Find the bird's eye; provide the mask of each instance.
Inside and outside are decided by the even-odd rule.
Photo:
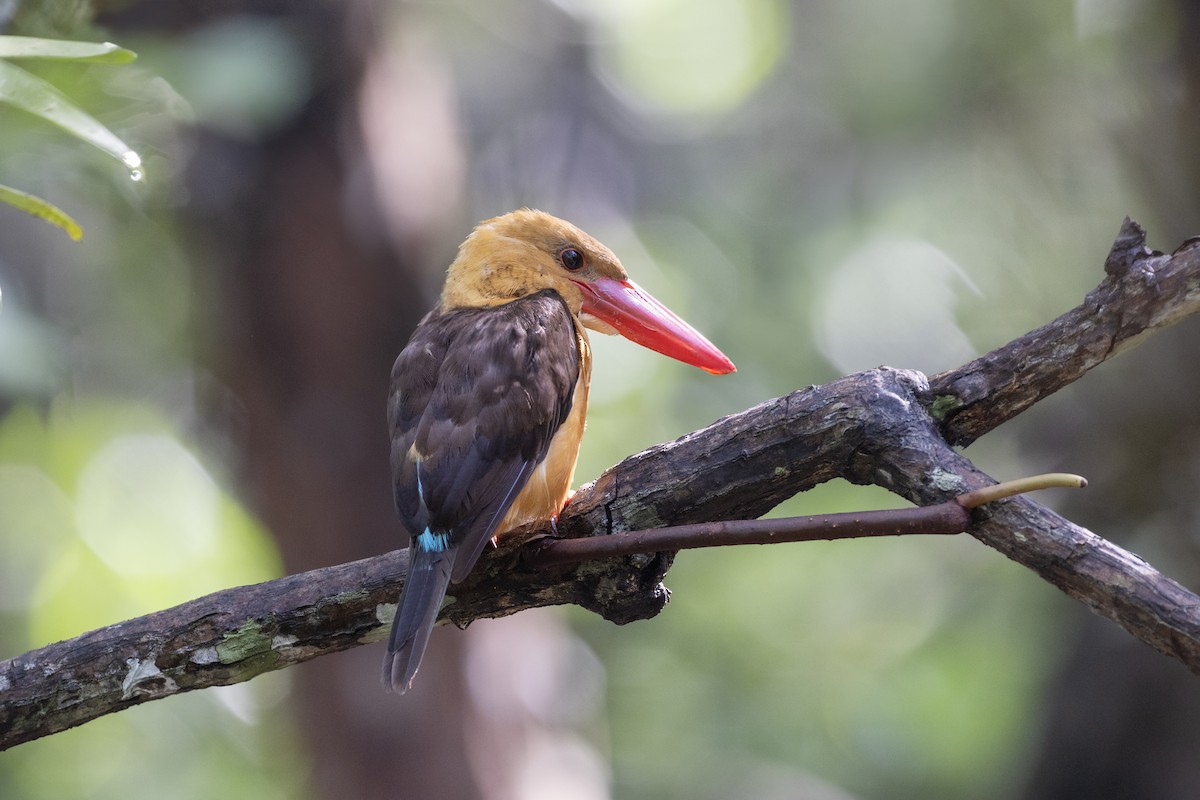
[[[577,249],[571,248],[566,248],[559,253],[559,260],[563,267],[569,271],[574,272],[583,268],[584,264],[584,259],[581,253]]]

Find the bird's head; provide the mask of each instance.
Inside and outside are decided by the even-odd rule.
[[[618,333],[639,344],[717,375],[735,371],[733,363],[701,334],[630,280],[619,259],[604,245],[570,223],[540,211],[523,209],[481,222],[463,244],[450,267],[441,300],[442,309],[497,306],[549,288],[557,292],[584,326],[605,334]]]

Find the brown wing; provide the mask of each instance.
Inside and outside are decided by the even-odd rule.
[[[423,321],[394,365],[389,406],[395,500],[400,519],[415,541],[425,535],[442,548],[456,550],[451,578],[459,582],[469,571],[534,468],[545,458],[552,436],[568,415],[579,370],[579,345],[571,314],[557,293],[547,290],[498,307],[434,312]]]

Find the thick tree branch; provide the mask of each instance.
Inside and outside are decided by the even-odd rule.
[[[934,504],[993,482],[950,446],[977,438],[1151,332],[1193,313],[1200,307],[1200,247],[1185,247],[1168,257],[1146,251],[1140,229],[1127,221],[1107,264],[1108,276],[1082,305],[1049,324],[961,368],[927,380],[921,374],[883,368],[792,393],[720,420],[707,428],[632,456],[578,492],[557,524],[560,535],[576,537],[708,521],[757,518],[788,497],[834,477],[880,485],[920,505]],[[257,674],[381,638],[403,579],[406,553],[400,552],[222,592],[0,662],[0,749],[77,725],[106,713],[183,691],[245,680]],[[1023,497],[977,509],[971,534],[1032,570],[1141,639],[1200,673],[1200,599],[1136,557]],[[535,570],[521,563],[522,543],[550,532],[531,528],[518,532],[483,559],[475,572],[454,593],[442,616],[459,625],[536,606],[574,602],[619,623],[654,616],[667,600],[662,581],[673,554],[648,554]]]

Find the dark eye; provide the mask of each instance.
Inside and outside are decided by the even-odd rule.
[[[559,253],[559,259],[564,268],[570,271],[574,272],[583,268],[584,264],[584,259],[581,253],[577,249],[571,248],[566,248]]]

